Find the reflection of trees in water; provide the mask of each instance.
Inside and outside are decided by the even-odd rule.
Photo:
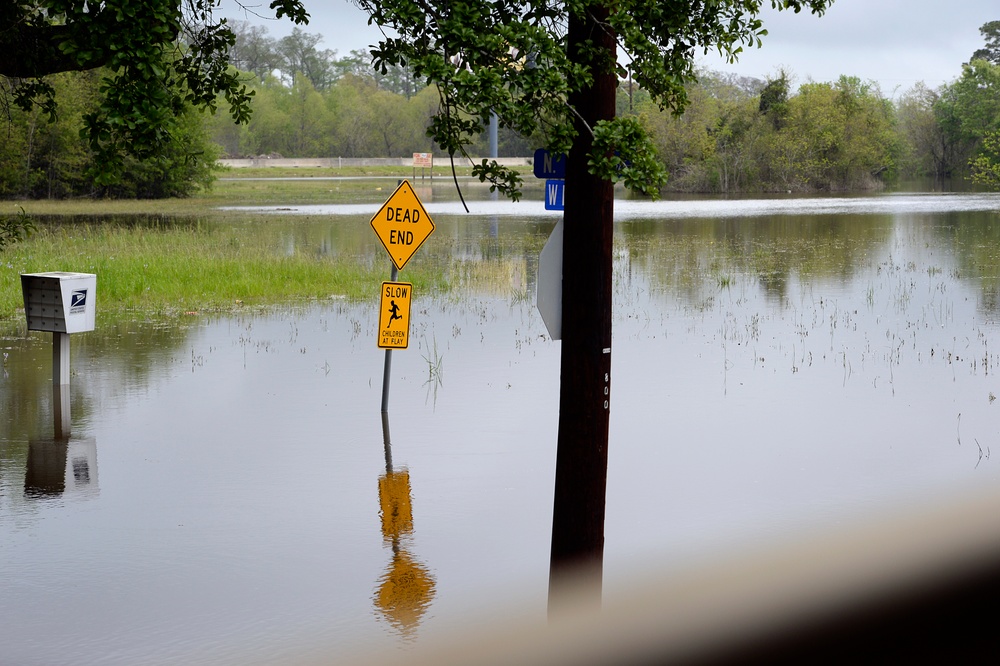
[[[423,277],[418,281],[421,295],[444,292],[460,296],[472,293],[506,297],[533,292],[537,266],[537,255],[551,230],[554,222],[512,218],[492,219],[479,216],[435,215],[436,228],[431,240],[424,244],[407,266],[411,280],[417,271]],[[331,221],[329,217],[294,216],[294,224],[272,218],[266,225],[253,225],[254,233],[277,233],[276,244],[287,252],[304,252],[333,257],[342,262],[358,262],[368,268],[378,267],[382,261],[387,275],[390,263],[366,219],[338,216]]]
[[[437,228],[432,243],[426,243],[412,260],[441,274],[441,284],[432,287],[459,298],[472,295],[492,295],[516,300],[533,295],[537,273],[537,257],[555,223],[505,219],[491,232],[490,221],[487,217],[468,220],[446,218]]]
[[[680,298],[696,308],[723,288],[731,287],[740,281],[754,281],[771,297],[777,300],[784,298],[790,278],[797,276],[801,280],[821,278],[847,282],[866,266],[866,258],[874,248],[885,244],[892,232],[892,217],[886,216],[814,215],[777,215],[764,217],[728,219],[640,220],[623,223],[622,237],[632,261],[641,266],[653,287]]]
[[[1000,213],[988,211],[952,212],[940,215],[933,229],[936,238],[946,243],[954,253],[957,274],[953,276],[977,288],[981,294],[977,309],[984,314],[1000,316]]]
[[[979,305],[980,312],[984,314],[1000,314],[1000,285],[995,284],[984,284]]]

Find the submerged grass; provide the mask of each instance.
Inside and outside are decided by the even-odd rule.
[[[311,203],[370,203],[374,214],[396,184],[388,179],[329,180],[327,170],[294,170],[294,174],[232,169],[210,190],[187,199],[147,200],[58,200],[0,201],[0,215],[25,213],[38,228],[30,238],[7,248],[0,256],[0,323],[23,317],[19,274],[46,271],[86,272],[98,274],[98,319],[145,314],[170,315],[274,306],[327,298],[363,299],[376,297],[379,283],[389,278],[389,263],[365,219],[295,216],[290,218],[229,208],[259,204],[290,206]],[[478,250],[503,266],[482,265],[492,262],[457,261],[447,233],[440,235],[407,266],[405,279],[423,294],[488,286],[503,293],[525,289],[524,247],[517,246],[512,257],[497,257],[508,249],[491,245]],[[382,169],[381,176],[410,177],[410,169]],[[296,175],[294,180],[259,179]]]
[[[289,252],[270,234],[233,226],[196,221],[189,224],[145,227],[100,224],[42,225],[30,240],[8,249],[1,258],[0,268],[7,276],[0,285],[0,320],[16,317],[22,307],[19,273],[59,270],[98,274],[98,316],[134,311],[163,314],[177,314],[193,311],[217,311],[314,299],[336,298],[361,299],[377,292],[377,284],[385,278],[385,267],[372,261],[372,257],[328,256],[306,252]],[[407,276],[416,283],[443,282],[432,265],[427,270]]]

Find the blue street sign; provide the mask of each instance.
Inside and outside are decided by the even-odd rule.
[[[553,155],[544,149],[537,149],[534,154],[533,169],[535,177],[546,179],[565,179],[566,160],[566,156],[562,154]]]
[[[565,180],[548,179],[545,185],[545,210],[564,211]]]

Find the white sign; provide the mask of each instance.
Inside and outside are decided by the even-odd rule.
[[[433,168],[433,153],[420,152],[422,153],[413,153],[413,168]]]
[[[562,290],[563,237],[563,220],[560,218],[539,256],[536,304],[550,337],[554,340],[561,340]]]

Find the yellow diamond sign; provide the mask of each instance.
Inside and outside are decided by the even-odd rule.
[[[402,270],[404,266],[420,246],[434,230],[435,226],[408,181],[404,180],[371,220],[371,226],[389,254],[392,261],[398,270]]]

